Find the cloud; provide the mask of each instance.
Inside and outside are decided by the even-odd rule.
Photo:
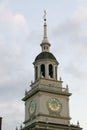
[[[65,67],[65,72],[68,72],[66,73],[72,76],[72,77],[77,79],[80,80],[86,80],[87,74],[87,72],[79,67],[78,69],[78,64],[70,62],[68,66]]]
[[[25,15],[23,15],[19,13],[15,13],[13,12],[8,8],[7,7],[5,4],[1,3],[0,6],[0,21],[2,21],[9,24],[10,25],[12,30],[15,31],[17,31],[21,29],[21,28],[25,30],[24,31],[28,32],[26,31],[28,31],[28,27],[27,22],[24,16]]]
[[[75,55],[77,52],[80,58],[82,58],[83,57],[84,59],[87,54],[87,1],[85,0],[80,0],[78,5],[76,9],[74,11],[70,18],[65,21],[64,22],[59,24],[55,29],[53,32],[54,36],[55,37],[59,37],[59,40],[60,38],[62,43],[63,41],[63,45],[66,45],[69,49],[69,46],[71,50],[71,52],[73,48],[75,52]],[[72,48],[71,48],[70,46],[72,46]]]
[[[24,120],[20,120],[23,119],[24,115],[23,110],[24,112],[23,102],[22,104],[19,100],[18,102],[18,98],[17,101],[13,100],[9,100],[9,104],[7,100],[7,102],[4,102],[0,101],[2,105],[1,105],[0,109],[4,111],[1,113],[0,114],[2,117],[3,115],[3,126],[2,124],[3,128],[4,129],[10,129],[8,128],[13,129],[15,129],[17,124],[19,126],[22,122]]]
[[[64,64],[62,68],[65,73],[66,74],[67,73],[68,78],[71,77],[74,81],[77,80],[83,82],[87,85],[86,78],[87,80],[87,62],[86,58],[87,54],[87,1],[85,0],[80,0],[78,5],[75,9],[70,18],[67,19],[58,25],[56,27],[53,32],[53,36],[58,40],[60,50],[58,50],[58,56],[61,49],[62,50],[60,55],[60,59],[63,59],[63,64]],[[67,76],[65,74],[65,77]],[[56,49],[57,51],[57,48]],[[77,81],[76,82],[77,84]]]
[[[68,38],[66,39],[71,40],[69,41],[74,43],[72,44],[81,44],[79,43],[84,44],[86,44],[87,38],[87,1],[85,0],[80,0],[78,5],[76,9],[74,11],[70,18],[65,21],[64,22],[59,24],[57,28],[56,28],[54,32],[54,36],[59,36],[64,37],[64,39]]]
[[[77,8],[74,13],[74,17],[79,21],[81,22],[86,21],[87,21],[87,0],[79,0],[79,3]]]

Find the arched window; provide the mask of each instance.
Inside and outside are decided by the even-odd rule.
[[[35,80],[37,80],[38,76],[38,67],[36,65],[35,70]]]
[[[42,76],[46,77],[45,76],[45,65],[43,63],[41,66],[41,72]]]
[[[49,64],[49,75],[52,79],[53,77],[53,65],[51,64]]]

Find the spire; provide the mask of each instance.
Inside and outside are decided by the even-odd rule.
[[[47,37],[47,30],[46,17],[46,10],[44,10],[44,35],[42,43],[41,42],[42,51],[49,51],[50,44]]]
[[[47,37],[47,30],[46,17],[46,10],[44,10],[44,40],[48,40]]]

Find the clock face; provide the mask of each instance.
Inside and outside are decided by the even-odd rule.
[[[62,106],[57,98],[53,97],[55,98],[51,98],[48,102],[48,107],[50,110],[50,111],[54,112],[58,112],[56,113],[60,112]]]
[[[30,102],[29,111],[31,115],[35,112],[36,106],[35,102],[33,101]]]

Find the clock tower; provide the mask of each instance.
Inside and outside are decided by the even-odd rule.
[[[58,75],[58,66],[59,64],[56,58],[50,51],[50,47],[51,45],[48,39],[47,34],[46,11],[44,15],[44,34],[42,42],[40,45],[42,50],[40,54],[37,55],[33,63],[34,67],[34,82],[31,82],[31,86],[30,84],[31,89],[25,92],[25,96],[23,99],[23,100],[25,103],[25,116],[24,127],[21,126],[20,129],[23,130],[82,130],[82,129],[79,125],[79,123],[76,124],[78,125],[71,125],[70,122],[71,116],[70,118],[69,107],[69,97],[71,96],[71,92],[70,94],[69,90],[67,85],[65,89],[64,87],[63,89],[61,77],[59,80],[57,73]],[[16,130],[18,130],[17,127]]]

